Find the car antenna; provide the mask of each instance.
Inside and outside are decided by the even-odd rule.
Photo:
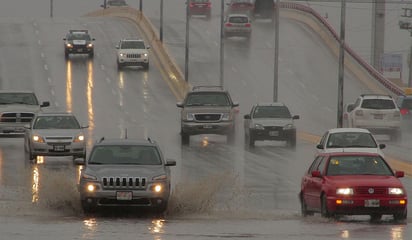
[[[150,137],[148,137],[147,139],[151,144],[152,142],[152,141]]]
[[[102,137],[99,141],[100,144],[104,139],[104,137]]]

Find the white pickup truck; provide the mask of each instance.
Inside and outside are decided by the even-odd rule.
[[[41,111],[41,108],[50,106],[50,102],[43,102],[40,104],[34,92],[30,91],[18,91],[0,90],[0,136],[15,135],[23,135],[25,130],[24,126],[29,123],[37,112]]]

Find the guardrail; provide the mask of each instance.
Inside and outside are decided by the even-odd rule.
[[[393,93],[398,96],[405,95],[404,90],[389,80],[385,77],[378,71],[363,59],[352,49],[345,43],[344,46],[345,51],[354,59],[356,60],[359,65],[360,65],[375,79],[387,89]],[[280,8],[291,9],[308,13],[314,17],[325,27],[326,27],[336,41],[341,41],[339,36],[331,25],[317,12],[313,9],[308,6],[303,5],[298,3],[282,2],[280,4]]]

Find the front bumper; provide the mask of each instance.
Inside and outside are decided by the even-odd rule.
[[[181,128],[182,132],[189,135],[210,134],[226,135],[234,131],[234,122],[230,121],[223,121],[221,122],[208,123],[190,122],[182,122],[181,124]]]
[[[283,141],[291,139],[296,137],[296,129],[290,129],[284,130],[281,128],[274,128],[272,129],[261,129],[263,130],[257,129],[252,129],[250,130],[250,134],[252,135],[255,140],[274,140]]]
[[[75,47],[67,48],[66,47],[65,52],[69,54],[86,54],[93,53],[94,49],[93,47],[81,46],[73,46]]]
[[[86,152],[86,145],[84,141],[82,142],[60,143],[36,143],[38,142],[31,143],[31,155],[52,156],[84,156]]]

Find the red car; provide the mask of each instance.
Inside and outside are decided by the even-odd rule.
[[[189,4],[189,16],[196,15],[204,15],[209,19],[211,16],[211,1],[209,0],[188,0]]]
[[[318,154],[302,178],[301,185],[301,190],[299,196],[301,204],[301,211],[303,216],[313,215],[316,212],[320,212],[323,217],[338,217],[344,215],[370,215],[372,221],[379,221],[383,215],[393,215],[395,221],[399,221],[407,219],[407,194],[402,182],[398,179],[404,176],[404,171],[393,171],[383,157],[376,153],[354,152],[338,152],[322,153]]]

